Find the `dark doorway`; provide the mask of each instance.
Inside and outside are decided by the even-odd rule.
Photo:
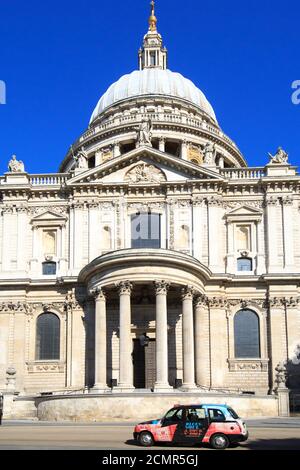
[[[155,340],[150,340],[148,346],[142,346],[139,339],[134,339],[133,356],[133,367],[134,383],[134,387],[138,389],[150,389],[154,387],[156,376],[155,348]]]

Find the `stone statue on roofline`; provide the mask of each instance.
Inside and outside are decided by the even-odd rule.
[[[13,155],[11,159],[8,164],[8,168],[9,172],[14,173],[24,173],[25,171],[24,164],[21,160],[19,161],[17,160],[16,155]]]
[[[214,166],[215,164],[216,153],[215,144],[211,142],[207,142],[204,148],[204,162],[205,164]]]
[[[152,147],[152,141],[151,143],[152,133],[152,123],[151,119],[143,119],[138,129],[137,130],[137,138],[138,146],[147,146]]]
[[[88,169],[88,156],[83,146],[82,146],[75,156],[74,155],[74,159],[76,162],[76,168],[81,169]]]
[[[270,153],[269,152],[270,162],[272,164],[287,164],[288,162],[288,153],[283,150],[282,147],[279,147],[275,155],[274,156]]]

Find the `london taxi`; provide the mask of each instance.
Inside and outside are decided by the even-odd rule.
[[[166,413],[162,419],[144,422],[137,425],[134,430],[134,439],[141,445],[145,447],[150,447],[156,443],[163,442],[175,444],[179,444],[194,445],[203,443],[208,444],[215,449],[225,449],[231,445],[235,445],[248,439],[248,431],[245,423],[230,406],[223,404],[197,404],[195,405],[176,405]]]

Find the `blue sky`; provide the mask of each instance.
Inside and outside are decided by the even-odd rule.
[[[98,100],[110,84],[124,74],[137,68],[137,52],[147,28],[150,0],[112,1],[84,0],[27,0],[1,0],[0,31],[0,80],[5,81],[7,88],[7,105],[0,105],[0,173],[5,172],[11,155],[15,152],[30,173],[56,172],[71,144],[87,128],[90,116]],[[261,1],[219,0],[210,3],[197,0],[157,0],[158,26],[169,52],[169,68],[191,79],[204,92],[214,108],[222,129],[235,141],[251,166],[266,164],[268,151],[275,152],[279,144],[289,152],[291,162],[296,165],[300,163],[300,106],[292,104],[292,82],[300,79],[300,50],[299,31],[300,3],[292,0],[285,2],[266,0]]]

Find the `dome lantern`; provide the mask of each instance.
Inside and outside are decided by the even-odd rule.
[[[162,36],[158,33],[157,28],[157,19],[155,15],[155,4],[154,0],[151,0],[151,14],[149,18],[149,31],[144,37],[143,47],[139,51],[139,69],[143,70],[146,68],[158,68],[163,70],[167,70],[167,50],[163,46]]]

